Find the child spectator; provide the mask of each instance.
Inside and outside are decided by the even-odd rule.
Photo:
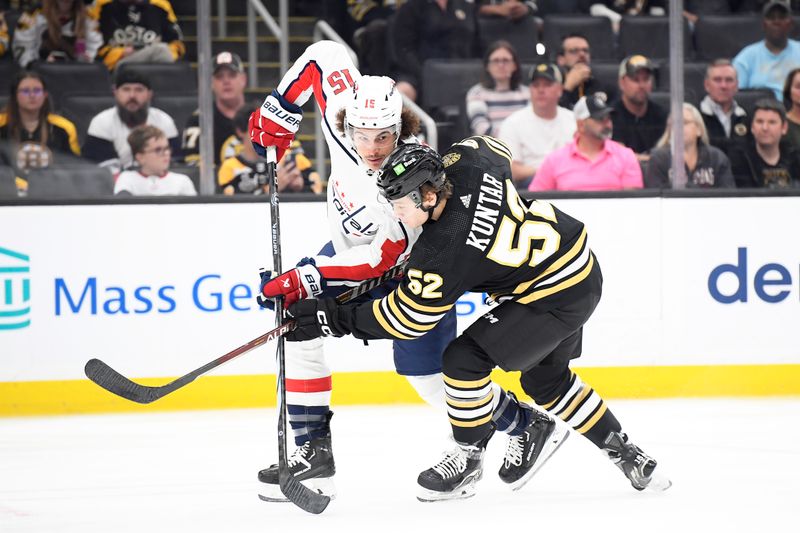
[[[137,165],[135,169],[123,171],[118,175],[114,189],[114,195],[154,196],[175,195],[197,196],[197,192],[192,182],[188,176],[169,171],[171,151],[169,143],[163,131],[154,126],[144,125],[133,129],[127,139],[132,154]]]

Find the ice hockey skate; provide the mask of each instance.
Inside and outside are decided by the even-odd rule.
[[[482,477],[482,468],[487,438],[475,446],[458,444],[455,448],[445,454],[441,461],[429,469],[422,472],[418,477],[418,483],[419,487],[417,499],[423,502],[428,502],[458,499],[465,499],[475,495],[475,485]]]
[[[332,452],[330,435],[324,437],[310,440],[294,450],[288,461],[289,470],[296,479],[309,488],[332,499],[337,495],[333,478],[335,471],[335,465]],[[285,502],[289,500],[282,494],[279,486],[278,465],[275,464],[266,469],[259,471],[258,478],[260,482],[259,489],[259,498],[265,501],[276,502]]]
[[[656,471],[657,462],[628,440],[627,435],[623,433],[611,432],[605,441],[603,450],[608,456],[620,469],[629,480],[635,489],[641,491],[646,488],[656,491],[664,491],[672,485],[671,481]]]
[[[516,491],[523,487],[565,441],[569,435],[568,428],[558,425],[552,417],[523,405],[522,408],[531,411],[531,419],[521,435],[509,437],[504,462],[499,471],[499,476],[502,481],[509,484],[511,489]]]

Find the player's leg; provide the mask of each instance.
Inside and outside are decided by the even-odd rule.
[[[600,395],[574,372],[569,369],[569,357],[564,357],[563,352],[555,355],[522,375],[521,380],[523,388],[541,408],[558,417],[602,450],[622,471],[636,490],[642,490],[648,487],[655,490],[666,490],[672,483],[656,469],[657,462],[629,440],[617,419]],[[580,332],[576,332],[578,345],[574,345],[575,339],[570,339],[563,348],[568,351],[571,343],[573,353],[580,353]]]
[[[445,405],[445,397],[441,371],[442,365],[442,355],[445,349],[456,337],[457,320],[456,311],[454,306],[439,322],[434,328],[423,336],[413,340],[396,340],[393,344],[394,362],[397,373],[405,377],[423,400],[430,405],[444,409]]]
[[[335,464],[332,452],[330,421],[333,414],[330,408],[332,385],[331,371],[325,359],[323,339],[315,339],[309,341],[286,343],[285,375],[288,420],[296,447],[288,460],[291,473],[299,480],[310,487],[332,497],[336,494],[333,478],[335,471]],[[278,500],[285,499],[279,490],[277,465],[273,465],[259,472],[258,479],[265,484],[262,491],[267,498]],[[327,243],[318,255],[333,255],[332,243]]]
[[[336,494],[333,479],[335,472],[335,465],[332,450],[330,420],[333,414],[329,407],[332,388],[331,372],[325,361],[322,338],[313,340],[286,344],[286,392],[288,420],[293,435],[296,448],[288,460],[290,471],[299,480],[310,487],[332,497]],[[262,488],[263,495],[268,498],[277,500],[284,499],[279,490],[277,465],[273,465],[259,472],[258,479],[266,485]]]

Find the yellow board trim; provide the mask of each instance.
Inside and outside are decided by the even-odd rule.
[[[206,376],[162,399],[149,405],[139,405],[117,397],[101,389],[88,380],[0,382],[0,416],[52,415],[120,412],[148,412],[184,410],[275,407],[275,375],[243,375],[220,376]],[[763,397],[800,396],[800,364],[760,365],[601,367],[574,368],[575,372],[605,399],[635,399],[705,397]],[[390,371],[334,373],[332,405],[363,405],[411,403],[423,404],[405,378]],[[527,399],[519,386],[519,374],[495,370],[491,377],[500,385]],[[149,378],[135,380],[146,385],[162,385],[175,378]]]

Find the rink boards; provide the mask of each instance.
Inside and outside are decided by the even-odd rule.
[[[124,374],[148,384],[160,384],[196,368],[273,327],[274,316],[254,303],[259,267],[271,264],[269,208],[265,203],[56,206],[8,206],[0,208],[0,408],[0,415],[136,410],[260,406],[274,404],[274,346],[265,346],[232,362],[162,401],[143,407],[112,397],[83,378],[83,366],[88,358],[99,357]],[[587,223],[590,244],[602,267],[605,282],[603,300],[585,330],[583,357],[574,365],[583,377],[608,397],[643,397],[781,395],[800,395],[800,346],[795,335],[800,311],[800,197],[726,198],[653,198],[558,199],[556,206]],[[361,404],[417,401],[413,392],[392,370],[391,343],[338,339],[327,342],[326,348],[334,375],[334,404]],[[317,251],[326,241],[325,203],[283,203],[280,210],[285,266]],[[468,294],[458,302],[459,326],[462,330],[486,309],[479,294]],[[498,376],[506,383],[513,383],[515,376]]]

